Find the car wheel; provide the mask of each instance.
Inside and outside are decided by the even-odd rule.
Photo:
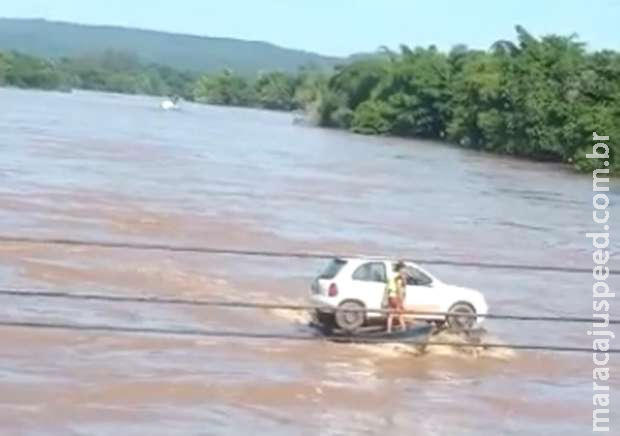
[[[476,324],[476,318],[472,315],[476,315],[476,311],[472,305],[468,303],[464,303],[460,302],[453,305],[448,312],[456,314],[454,315],[447,315],[446,322],[449,329],[458,331],[469,330]]]
[[[365,321],[364,305],[362,303],[355,301],[346,301],[341,303],[336,311],[335,316],[336,325],[341,329],[347,332],[352,333],[363,325]]]

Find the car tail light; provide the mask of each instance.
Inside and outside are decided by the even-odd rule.
[[[334,283],[332,283],[329,287],[328,292],[328,296],[331,297],[336,297],[338,294],[338,288],[336,284]]]

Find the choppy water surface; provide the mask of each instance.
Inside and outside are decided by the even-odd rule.
[[[409,257],[587,267],[592,265],[590,242],[583,234],[598,230],[592,222],[592,179],[551,165],[488,156],[428,142],[366,137],[294,125],[289,114],[185,104],[181,112],[161,112],[156,99],[85,93],[63,94],[0,90],[0,233],[4,235],[45,236],[219,246],[237,248],[405,255]],[[347,434],[486,435],[509,434],[581,435],[591,431],[591,355],[496,351],[482,353],[438,347],[422,357],[398,345],[339,345],[322,342],[226,337],[183,338],[160,335],[132,335],[3,328],[0,337],[0,426],[6,435],[105,435],[275,434]],[[309,282],[323,264],[315,261],[247,258],[21,244],[0,245],[0,286],[11,287],[257,301],[303,302]],[[192,328],[306,335],[305,315],[282,311],[241,311],[0,297],[0,319],[91,323],[162,328]],[[494,312],[503,313],[591,316],[591,275],[444,267],[431,268],[441,279],[484,291]],[[490,341],[588,346],[587,324],[558,325],[489,321]],[[613,223],[620,214],[620,186],[616,180],[609,195]],[[611,223],[613,252],[617,256],[620,246]],[[612,402],[613,420],[620,427],[619,409]],[[620,302],[613,301],[610,313],[618,317]],[[620,392],[617,375],[612,371],[614,392]],[[607,282],[618,289],[618,275]],[[612,370],[620,369],[617,356]]]

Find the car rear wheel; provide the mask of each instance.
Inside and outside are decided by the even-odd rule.
[[[347,332],[351,333],[361,327],[365,322],[365,311],[364,313],[365,306],[361,303],[357,301],[346,301],[341,303],[335,313],[335,320],[337,327]]]
[[[446,323],[449,329],[459,331],[469,330],[476,324],[476,317],[475,319],[476,312],[474,308],[470,303],[455,303],[448,312],[456,314],[447,316]]]

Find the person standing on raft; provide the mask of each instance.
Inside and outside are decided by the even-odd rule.
[[[387,333],[391,333],[394,318],[397,317],[402,330],[404,332],[407,328],[404,317],[404,302],[406,297],[407,275],[405,263],[399,260],[394,266],[394,275],[387,281],[386,290],[387,300],[389,311],[387,319]]]

